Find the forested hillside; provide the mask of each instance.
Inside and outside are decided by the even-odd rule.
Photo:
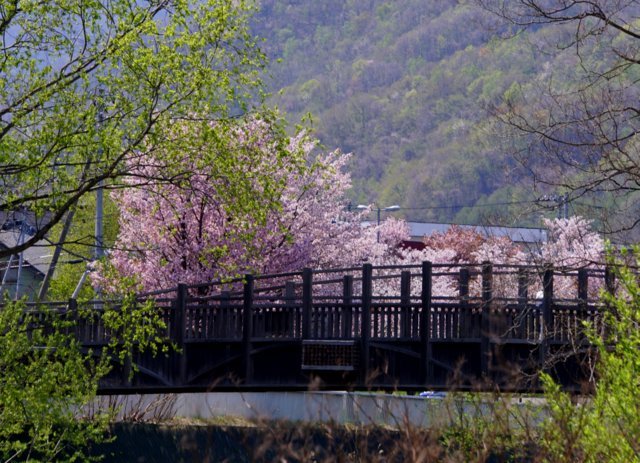
[[[325,146],[353,153],[352,168],[354,187],[352,198],[354,203],[399,204],[405,217],[412,220],[432,220],[465,223],[539,224],[539,209],[533,202],[542,192],[531,184],[530,179],[511,157],[513,140],[501,138],[488,117],[487,106],[499,105],[510,92],[518,91],[557,63],[534,46],[538,40],[553,41],[563,29],[539,30],[503,41],[506,31],[493,28],[492,18],[475,6],[454,0],[263,0],[255,25],[256,32],[266,38],[264,46],[271,60],[269,81],[274,101],[293,123],[310,112],[316,134]]]

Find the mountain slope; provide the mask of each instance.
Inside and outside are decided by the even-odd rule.
[[[535,196],[527,177],[507,153],[513,151],[512,140],[502,140],[494,129],[485,107],[500,104],[504,96],[525,86],[546,70],[554,58],[541,54],[532,44],[550,31],[542,31],[508,40],[498,40],[490,18],[478,9],[452,0],[341,1],[335,0],[264,0],[255,25],[256,32],[266,38],[265,49],[272,61],[269,83],[274,94],[272,101],[294,122],[311,112],[316,134],[328,149],[339,148],[354,154],[352,168],[354,182],[353,201],[359,203],[400,204],[406,217],[413,220],[534,224],[537,217],[530,214]]]

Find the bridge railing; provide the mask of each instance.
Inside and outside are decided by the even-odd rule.
[[[242,278],[197,285],[182,285],[162,291],[136,295],[138,303],[152,300],[166,326],[163,334],[180,348],[167,357],[135,352],[129,360],[148,376],[152,385],[195,385],[202,375],[228,373],[245,384],[273,381],[284,368],[293,369],[289,380],[295,382],[314,369],[349,371],[364,385],[372,370],[381,368],[382,359],[393,358],[411,372],[403,373],[411,385],[445,384],[447,368],[454,369],[461,355],[470,361],[469,375],[488,378],[493,372],[492,360],[505,353],[541,365],[565,347],[582,349],[587,341],[585,323],[604,335],[603,315],[606,309],[597,296],[601,288],[613,293],[616,289],[612,273],[604,267],[584,268],[565,268],[494,265],[487,262],[475,265],[423,263],[409,266],[374,266],[366,263],[360,267],[317,271],[310,269],[274,275],[246,275]],[[83,345],[98,348],[115,336],[105,327],[103,316],[106,311],[120,309],[119,300],[78,302],[70,301],[27,305],[35,314],[53,312],[75,320],[70,329]],[[272,352],[288,359],[282,369],[270,356]],[[115,378],[116,384],[128,384],[127,368],[121,367],[123,380]]]
[[[590,323],[597,331],[602,329],[602,308],[597,295],[602,287],[614,292],[615,285],[610,272],[604,268],[555,269],[551,267],[495,266],[489,263],[474,265],[423,264],[408,266],[373,266],[365,263],[362,267],[315,271],[308,269],[297,272],[260,276],[247,275],[240,279],[174,288],[163,291],[138,295],[139,302],[153,299],[167,326],[166,335],[181,342],[238,342],[250,340],[288,339],[366,340],[407,340],[435,342],[488,340],[493,341],[536,343],[543,341],[562,343],[584,340],[584,322]],[[106,342],[109,336],[100,318],[106,304],[117,310],[118,301],[90,301],[80,305],[72,301],[38,304],[38,310],[90,310],[91,316],[78,318],[75,335],[86,345],[98,345]]]
[[[256,277],[249,275],[220,292],[202,291],[203,286],[184,287],[185,301],[170,310],[183,310],[184,338],[185,342],[284,339],[419,339],[426,337],[433,341],[460,340],[474,341],[484,337],[532,343],[545,339],[561,341],[575,340],[583,322],[600,323],[600,306],[595,294],[605,283],[605,271],[601,269],[560,269],[511,266],[496,266],[487,263],[480,265],[429,265],[429,276],[424,275],[424,266],[398,266],[350,268],[327,271],[304,270],[300,272]],[[554,292],[553,280],[562,282],[562,290]]]

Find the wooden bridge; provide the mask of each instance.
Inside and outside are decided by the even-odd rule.
[[[167,354],[136,353],[133,359],[137,372],[129,378],[130,365],[118,367],[102,382],[101,393],[184,391],[347,389],[375,389],[416,391],[453,388],[468,389],[539,390],[538,372],[547,370],[568,389],[577,389],[592,380],[589,357],[594,353],[585,335],[583,321],[602,331],[604,308],[597,297],[600,287],[613,291],[616,284],[607,269],[563,269],[483,265],[438,265],[425,262],[420,265],[375,267],[367,263],[363,267],[261,276],[246,275],[243,279],[192,286],[180,285],[169,290],[140,296],[139,301],[153,299],[166,325],[166,336],[179,348]],[[92,322],[79,322],[75,333],[84,346],[98,349],[109,340],[99,316]],[[100,312],[99,303],[92,302],[93,309]]]

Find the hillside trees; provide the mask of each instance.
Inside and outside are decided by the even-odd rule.
[[[151,148],[163,144],[164,169],[147,181],[161,181],[182,174],[183,167],[175,162],[175,148],[181,153],[188,152],[178,139],[168,140],[175,120],[193,119],[196,113],[199,119],[223,119],[241,112],[249,98],[259,95],[257,74],[265,61],[246,25],[251,9],[248,2],[222,0],[188,1],[166,0],[143,2],[135,0],[84,1],[67,0],[58,2],[1,2],[0,11],[0,211],[29,210],[36,214],[36,232],[22,244],[0,251],[0,257],[18,252],[41,240],[83,196],[103,186],[113,188],[120,186],[136,164],[140,173]],[[226,159],[210,159],[224,165]]]
[[[418,0],[371,1],[369,9],[356,2],[331,3],[332,9],[317,6],[310,0],[291,2],[263,2],[272,8],[259,13],[258,32],[274,38],[265,48],[271,57],[284,59],[272,66],[273,78],[274,101],[294,119],[312,110],[319,140],[329,148],[338,147],[353,153],[353,202],[376,202],[412,208],[411,220],[466,223],[539,225],[540,206],[535,199],[547,193],[563,194],[568,187],[577,187],[572,199],[586,191],[590,181],[607,172],[595,149],[588,148],[589,136],[605,140],[597,133],[596,120],[583,119],[583,142],[569,123],[598,110],[621,121],[623,106],[605,103],[626,93],[634,101],[635,64],[617,68],[618,57],[611,50],[632,52],[634,41],[621,39],[632,30],[637,2],[511,1],[486,0],[481,3],[514,20],[532,25],[525,31],[465,2]],[[533,20],[537,3],[543,8],[566,5],[575,11],[582,5],[588,15],[589,4],[600,5],[609,15],[618,4],[630,27],[618,32],[596,16],[584,16],[584,31],[593,25],[593,35],[584,38],[576,49],[574,28],[579,20]],[[595,204],[607,207],[586,209],[585,200],[571,202],[575,212],[600,221],[617,208],[636,206],[633,197],[596,191]],[[487,106],[507,121],[534,128],[548,120],[555,132],[515,132],[487,117]],[[620,137],[627,132],[619,123],[602,118],[602,125],[611,135],[618,127]],[[569,168],[557,164],[544,144],[555,145],[554,152],[564,156]],[[576,146],[558,144],[544,133],[579,142]],[[584,88],[591,104],[580,109],[579,90]],[[613,179],[592,187],[604,190],[615,185]],[[513,159],[512,152],[517,152],[526,169]],[[601,35],[595,34],[598,20],[604,28]],[[514,32],[512,40],[499,40],[508,32]],[[523,118],[509,118],[511,109]],[[591,85],[601,73],[601,85]],[[606,82],[612,72],[621,75]],[[628,217],[639,217],[630,208]]]
[[[531,85],[523,86],[509,95],[495,110],[498,119],[513,129],[513,133],[518,139],[518,157],[534,175],[537,181],[571,192],[572,198],[588,195],[597,195],[616,199],[607,205],[616,210],[617,216],[608,226],[615,230],[635,228],[640,222],[637,206],[640,189],[640,156],[638,148],[639,121],[638,88],[640,41],[640,4],[636,1],[621,2],[597,0],[587,2],[558,0],[551,1],[523,0],[515,2],[496,0],[479,0],[483,6],[506,20],[517,29],[538,30],[545,25],[552,37],[547,42],[540,37],[534,44],[554,57],[546,69]]]
[[[491,34],[480,25],[484,18],[472,6],[449,3],[423,1],[377,2],[376,15],[368,15],[367,42],[360,45],[361,39],[353,36],[347,24],[341,28],[333,26],[336,43],[328,59],[342,63],[339,74],[332,66],[327,73],[319,67],[326,59],[320,50],[317,62],[311,63],[292,85],[295,69],[286,78],[287,86],[277,100],[288,112],[298,114],[310,108],[314,110],[320,140],[328,146],[339,146],[355,154],[352,160],[354,187],[352,195],[359,202],[399,203],[412,210],[412,220],[441,221],[464,223],[497,223],[506,215],[505,223],[524,214],[523,208],[484,207],[461,214],[461,206],[471,205],[504,187],[505,171],[519,184],[522,176],[514,172],[495,136],[488,130],[490,125],[482,106],[498,101],[514,82],[526,81],[541,67],[526,41],[514,42],[488,41]],[[329,90],[303,106],[297,96],[311,76]],[[344,49],[339,45],[349,41],[359,45]],[[533,200],[526,186],[526,200]],[[411,17],[406,11],[422,11]],[[391,73],[384,72],[389,65],[395,70]],[[301,2],[296,8],[303,8],[307,2]],[[346,15],[348,23],[355,13]]]

